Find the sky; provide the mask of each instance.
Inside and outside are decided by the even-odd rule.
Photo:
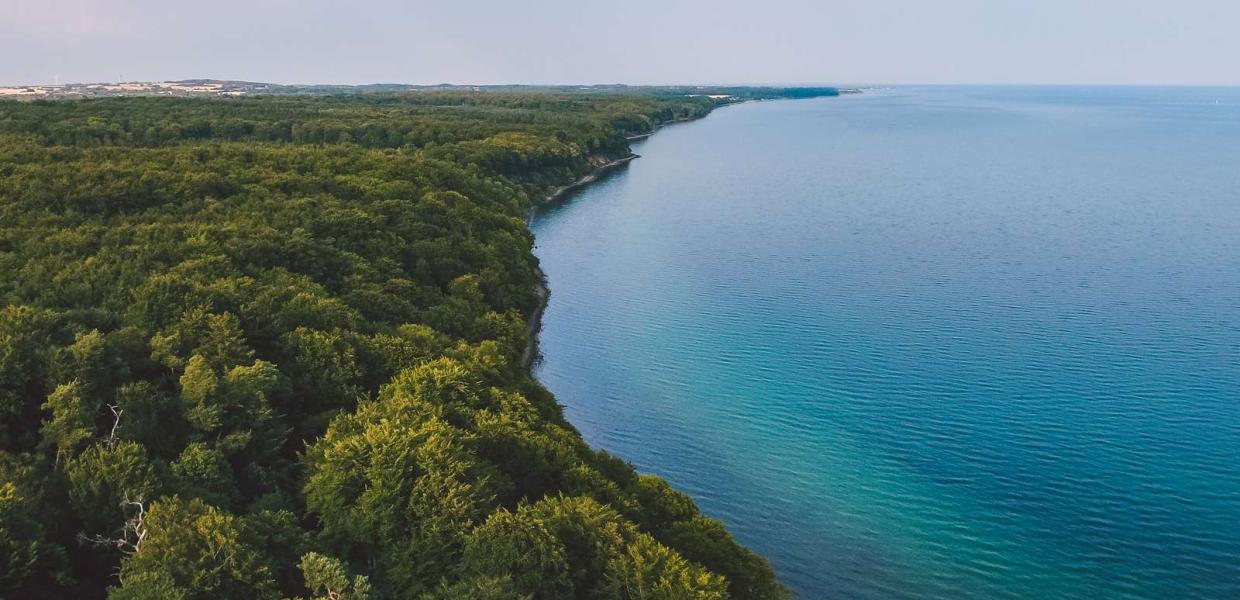
[[[718,0],[708,1],[646,0],[416,0],[0,0],[0,85],[214,78],[284,83],[643,84],[841,84],[924,83],[1057,84],[1240,84],[1240,2],[1233,0]]]

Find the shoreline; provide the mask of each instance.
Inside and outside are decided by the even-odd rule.
[[[656,124],[650,132],[633,136],[629,136],[625,138],[628,141],[635,141],[645,139],[650,137],[665,127],[676,124],[690,122],[704,118],[713,112],[717,109],[722,107],[742,103],[740,102],[729,102],[727,103],[722,103],[712,108],[711,111],[700,117],[690,117],[674,119]]]
[[[527,341],[521,360],[524,369],[532,378],[534,367],[540,355],[538,351],[538,335],[542,325],[542,317],[548,304],[550,293],[546,274],[539,265],[536,269],[537,282],[535,286],[535,292],[538,298],[538,303],[527,324]],[[527,228],[531,228],[540,208],[562,199],[572,192],[577,191],[599,180],[603,175],[640,157],[631,151],[629,155],[600,164],[579,179],[571,183],[554,189],[532,205],[527,216]]]
[[[539,265],[536,269],[537,282],[535,286],[535,292],[538,297],[538,303],[527,324],[527,343],[522,355],[522,365],[527,374],[535,381],[534,369],[541,356],[538,347],[539,335],[542,325],[542,319],[549,301],[550,293],[546,274]],[[562,199],[571,192],[579,191],[600,179],[603,175],[640,157],[641,156],[630,151],[629,155],[600,164],[579,179],[571,183],[554,189],[532,204],[527,215],[527,229],[532,230],[533,221],[542,207]],[[761,99],[736,99],[721,102],[700,116],[677,118],[655,124],[651,132],[625,137],[626,141],[638,141],[651,137],[667,126],[700,120],[709,116],[720,108],[763,100]],[[850,90],[846,93],[862,93],[860,89]],[[845,93],[840,89],[839,94]]]
[[[539,301],[527,324],[527,343],[521,359],[524,370],[535,381],[534,369],[541,355],[538,348],[539,335],[542,325],[542,319],[549,301],[550,293],[546,274],[539,265],[536,269],[537,282],[534,288]],[[571,183],[554,189],[532,204],[527,217],[527,228],[531,228],[540,208],[563,199],[572,192],[576,192],[596,182],[604,175],[640,157],[639,155],[630,151],[629,155],[600,164],[579,179]],[[626,137],[626,141],[635,141],[649,138],[667,126],[699,120],[712,114],[716,109],[742,102],[731,102],[720,104],[701,116],[675,119],[659,123],[648,133]]]
[[[552,203],[560,199],[568,193],[588,185],[596,181],[603,175],[610,171],[641,156],[631,152],[629,155],[600,164],[588,173],[572,183],[556,188],[546,195],[532,207],[527,221],[531,223],[536,214],[539,207]]]

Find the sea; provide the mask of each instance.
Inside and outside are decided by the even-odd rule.
[[[831,98],[751,102],[723,107],[701,120],[667,127],[633,146],[641,158],[535,216],[536,253],[552,290],[541,328],[537,378],[554,393],[587,441],[673,483],[771,564],[795,597],[807,599],[1240,599],[1240,88],[1139,87],[894,87]]]

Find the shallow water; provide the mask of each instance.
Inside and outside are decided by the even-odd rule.
[[[553,290],[539,341],[544,358],[536,371],[589,441],[673,482],[774,564],[782,579],[802,598],[1238,598],[1240,582],[1240,90],[1177,88],[904,88],[839,98],[751,103],[724,108],[701,121],[669,127],[634,147],[643,158],[536,218],[537,251]]]

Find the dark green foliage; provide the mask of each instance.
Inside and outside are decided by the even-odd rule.
[[[721,522],[707,517],[699,516],[672,524],[662,533],[661,540],[671,547],[676,549],[686,558],[700,564],[709,565],[713,571],[727,578],[729,591],[735,598],[764,598],[777,597],[784,592],[772,573],[765,559],[746,548],[736,544]]]
[[[110,534],[125,522],[132,502],[140,502],[154,497],[159,484],[156,471],[143,447],[133,441],[122,441],[117,443],[97,443],[66,464],[63,470],[68,483],[69,500],[76,515],[80,515],[85,531]]]
[[[55,513],[40,506],[41,499],[45,497],[37,479],[38,470],[31,456],[0,453],[0,598],[15,597],[56,598],[68,581],[68,566],[65,551],[54,541],[52,522]]]
[[[142,98],[0,104],[0,597],[234,598],[777,598],[785,596],[765,561],[736,544],[719,523],[699,515],[691,500],[654,476],[639,476],[624,462],[588,448],[522,364],[539,277],[525,218],[535,199],[628,152],[626,136],[648,132],[662,122],[705,115],[717,102],[687,89],[636,93],[436,93],[218,100]]]

